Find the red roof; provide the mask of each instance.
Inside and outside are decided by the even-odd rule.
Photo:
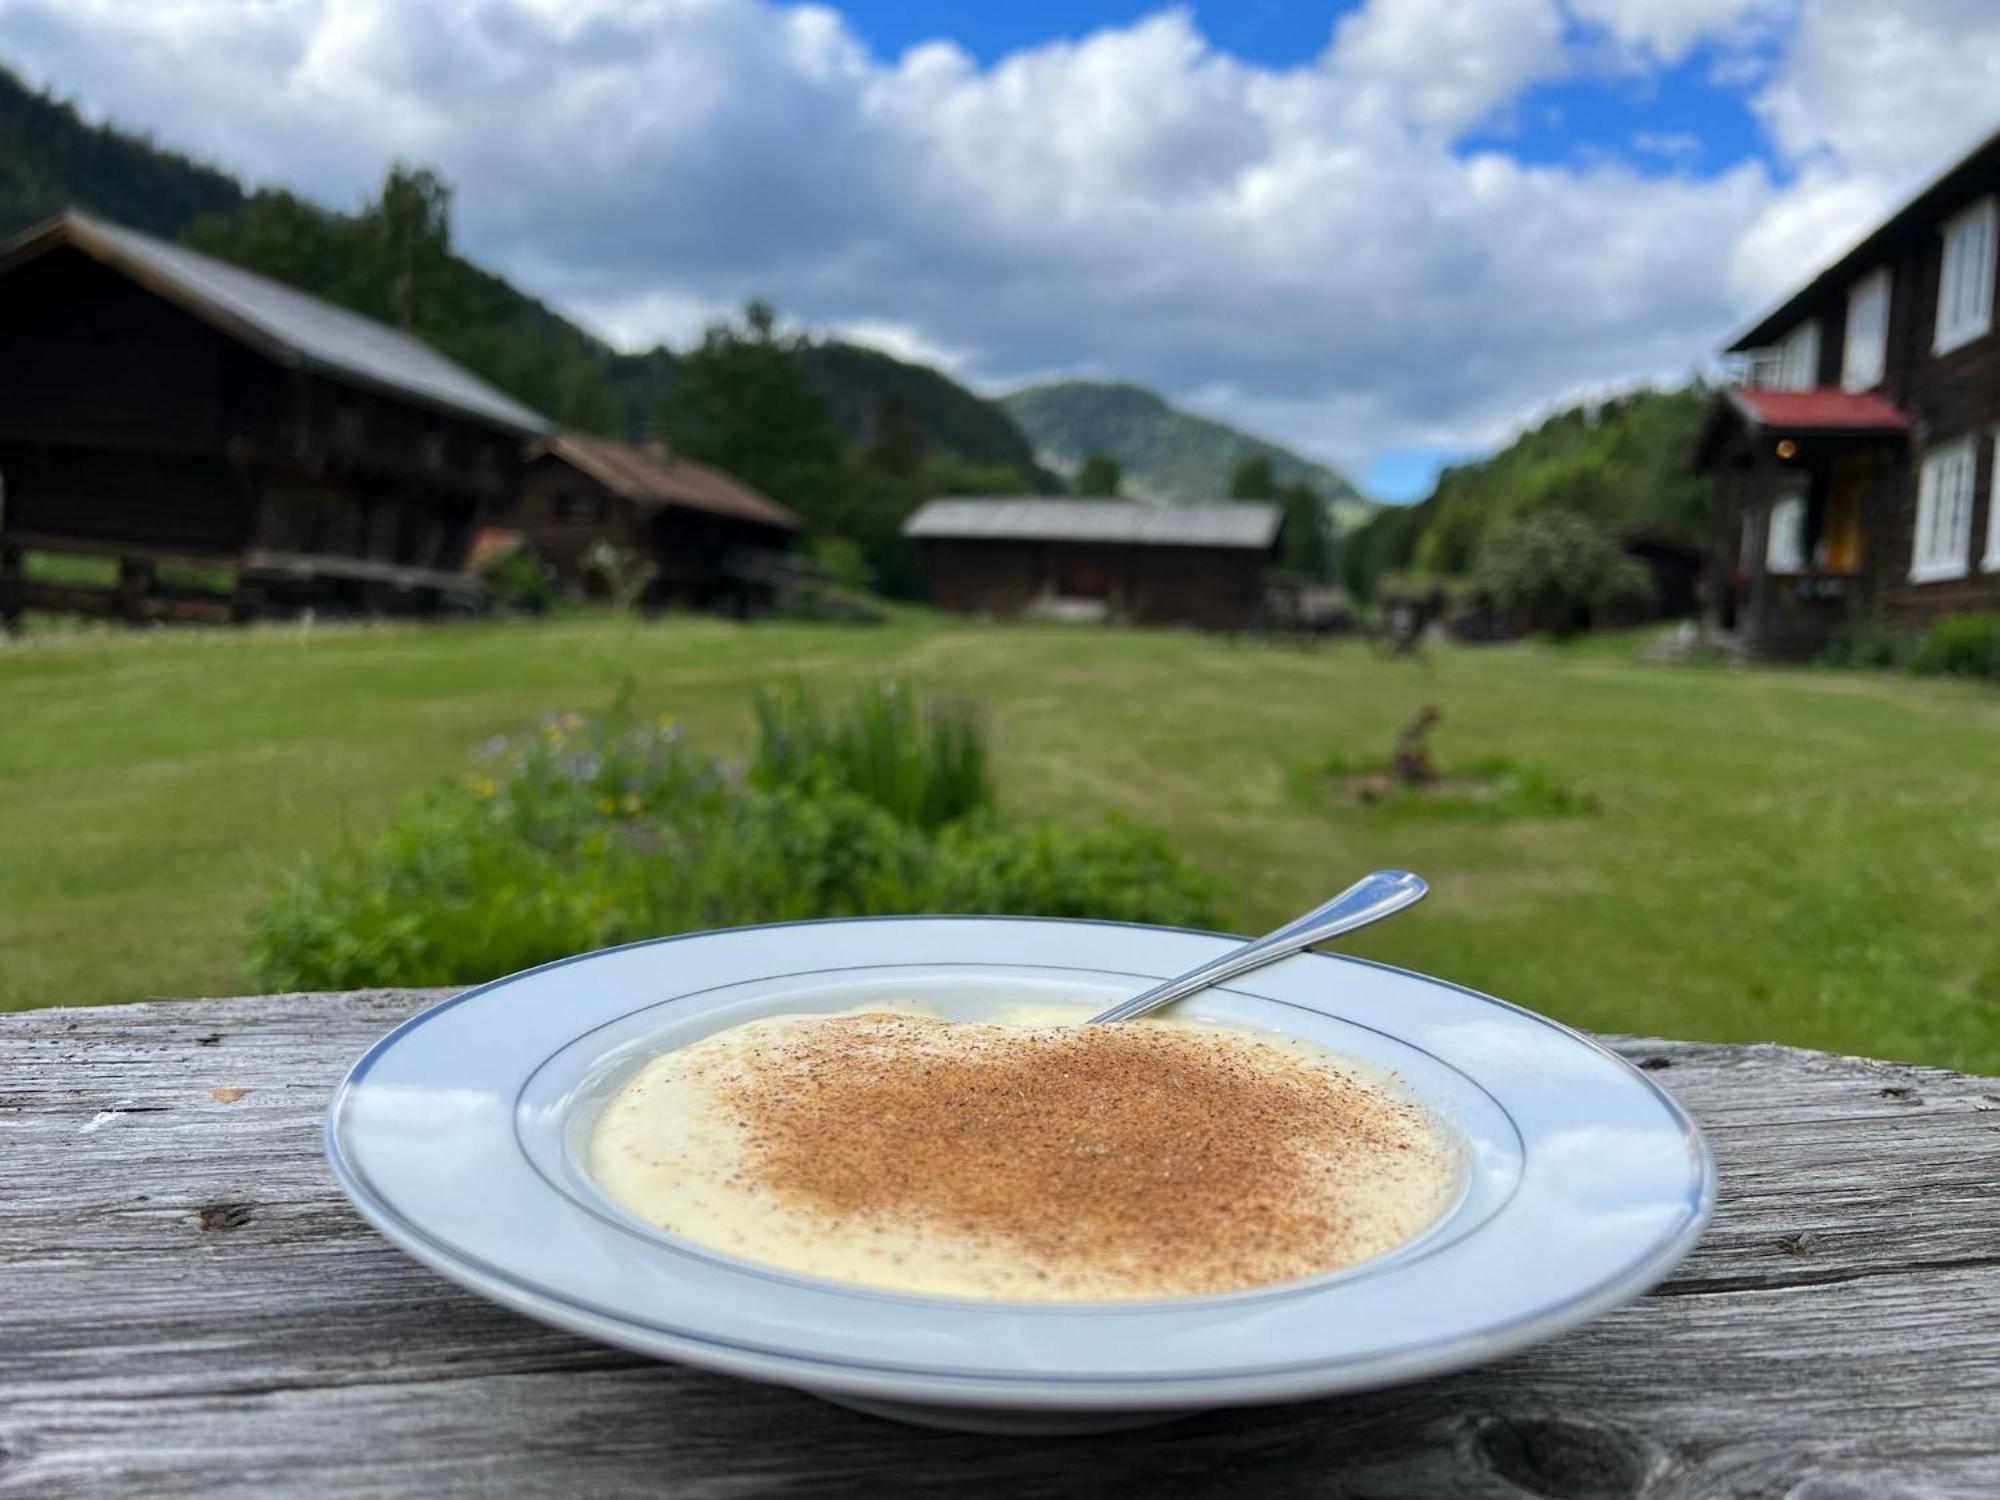
[[[614,493],[646,507],[680,506],[732,517],[790,531],[803,530],[801,518],[734,477],[716,469],[668,453],[663,446],[640,448],[574,431],[565,431],[542,449],[598,481]]]
[[[1770,430],[1795,433],[1843,432],[1904,433],[1910,429],[1910,419],[1891,403],[1877,395],[1828,387],[1793,391],[1739,385],[1726,393],[1747,421]]]

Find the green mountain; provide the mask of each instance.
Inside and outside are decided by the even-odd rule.
[[[1033,443],[1042,462],[1064,473],[1073,473],[1087,454],[1104,453],[1120,464],[1126,492],[1137,498],[1164,501],[1210,500],[1227,494],[1233,469],[1247,456],[1268,458],[1278,483],[1308,482],[1327,500],[1344,529],[1364,521],[1376,510],[1342,473],[1216,420],[1177,409],[1153,392],[1131,384],[1064,380],[1025,388],[1003,397],[1001,403]]]
[[[450,190],[427,171],[392,170],[377,200],[354,214],[335,212],[284,190],[249,192],[233,177],[130,133],[86,122],[72,106],[40,93],[0,66],[0,238],[75,204],[162,237],[173,238],[383,321],[407,327],[468,368],[564,424],[636,439],[652,425],[677,366],[669,348],[622,354],[560,313],[450,249]],[[1036,488],[1054,488],[1055,478],[1035,465],[1032,447],[1001,408],[937,371],[855,345],[833,342],[806,345],[796,354],[802,374],[826,403],[837,427],[854,443],[873,443],[885,414],[905,427],[918,449],[1012,469]]]
[[[1020,471],[1044,490],[1060,490],[1059,477],[1038,467],[1032,445],[1002,405],[979,396],[931,367],[905,362],[875,349],[833,341],[806,345],[794,355],[803,377],[821,398],[836,425],[852,441],[868,445],[883,440],[886,428],[905,423],[926,447],[938,448],[980,464],[1005,466]]]
[[[1692,467],[1692,454],[1714,390],[1698,381],[1672,390],[1641,389],[1609,400],[1572,406],[1549,417],[1494,454],[1444,470],[1431,496],[1413,506],[1388,509],[1349,537],[1341,559],[1346,582],[1359,597],[1370,598],[1383,575],[1409,570],[1438,578],[1468,574],[1490,529],[1544,510],[1564,510],[1587,517],[1610,535],[1643,525],[1699,541],[1706,537],[1709,485]]]

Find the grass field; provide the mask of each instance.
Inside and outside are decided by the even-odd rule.
[[[1384,662],[1357,643],[1304,652],[1168,633],[945,624],[914,616],[877,629],[678,620],[430,627],[268,627],[243,632],[59,633],[0,647],[0,1009],[241,990],[244,921],[262,891],[305,854],[375,830],[410,792],[463,766],[472,747],[548,708],[601,706],[627,672],[646,711],[678,714],[697,740],[728,751],[746,744],[752,688],[794,674],[831,686],[885,670],[983,697],[995,710],[1002,800],[1021,813],[1059,816],[1114,805],[1162,822],[1226,883],[1240,930],[1262,929],[1375,865],[1404,864],[1431,877],[1437,894],[1422,909],[1352,943],[1352,951],[1448,976],[1594,1028],[1790,1043],[2000,1070],[2000,695],[1974,687],[1819,671],[1730,671],[1636,666],[1624,642],[1443,651],[1426,664]],[[1426,701],[1444,712],[1433,746],[1443,762],[1505,756],[1592,793],[1592,816],[1456,819],[1311,802],[1300,791],[1300,768],[1377,747]]]

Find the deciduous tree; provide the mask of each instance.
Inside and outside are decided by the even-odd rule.
[[[1118,497],[1122,481],[1122,472],[1116,460],[1104,453],[1091,453],[1084,458],[1076,473],[1074,487],[1077,495],[1092,497]]]

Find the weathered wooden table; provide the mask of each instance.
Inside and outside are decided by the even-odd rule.
[[[45,1011],[0,1017],[0,1495],[448,1494],[565,1496],[884,1492],[1282,1496],[1758,1496],[1804,1500],[2000,1494],[2000,1081],[1791,1050],[1633,1040],[1618,1045],[1676,1091],[1708,1130],[1722,1170],[1722,1206],[1704,1245],[1656,1293],[1576,1333],[1488,1368],[1371,1394],[1282,1407],[1223,1411],[1131,1434],[1064,1440],[985,1439],[897,1427],[789,1392],[651,1362],[527,1322],[440,1281],[376,1237],[339,1197],[321,1157],[321,1113],[333,1084],[366,1044],[431,995],[364,992]]]

